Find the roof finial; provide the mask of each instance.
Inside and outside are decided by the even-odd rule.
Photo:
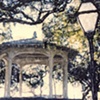
[[[35,39],[37,38],[37,35],[36,31],[34,31],[33,36],[32,38]]]

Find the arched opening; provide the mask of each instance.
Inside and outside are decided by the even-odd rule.
[[[22,87],[22,97],[39,97],[39,96],[43,97],[48,95],[46,90],[45,92],[44,90],[49,88],[47,86],[48,82],[46,85],[46,80],[48,77],[47,72],[48,74],[47,66],[46,65],[34,64],[27,64],[29,65],[24,65],[26,66],[22,67],[22,82],[23,80]]]
[[[41,53],[34,53],[30,54],[26,53],[24,54],[16,55],[13,60],[13,62],[18,64],[21,66],[17,67],[19,71],[18,74],[19,72],[19,76],[17,75],[19,78],[18,84],[17,85],[15,91],[14,91],[10,93],[12,97],[28,97],[32,96],[31,97],[42,96],[46,96],[50,93],[48,93],[44,91],[43,92],[43,88],[47,89],[50,87],[46,88],[48,87],[45,88],[45,87],[44,83],[46,82],[45,79],[46,79],[45,77],[48,72],[47,63],[48,65],[48,57]]]

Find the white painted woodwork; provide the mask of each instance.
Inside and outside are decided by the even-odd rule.
[[[49,97],[52,98],[53,92],[52,77],[53,65],[53,54],[50,54],[49,59]]]
[[[19,94],[21,98],[22,96],[22,66],[20,66],[20,70],[19,81],[20,82],[19,85],[20,85],[19,88]]]
[[[63,98],[68,98],[68,59],[65,59],[63,69]]]
[[[12,60],[13,56],[12,52],[9,52],[8,55],[8,64],[7,65],[9,66],[6,66],[6,70],[5,81],[5,89],[4,96],[6,97],[10,97],[10,92],[11,80],[12,66]]]

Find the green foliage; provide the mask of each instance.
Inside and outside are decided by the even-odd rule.
[[[42,29],[45,36],[46,37],[51,41],[58,44],[59,45],[68,45],[68,42],[66,40],[70,37],[74,35],[76,33],[80,32],[81,31],[79,26],[78,23],[73,22],[72,24],[70,20],[72,19],[69,19],[69,16],[67,16],[66,11],[61,13],[57,14],[54,14],[54,17],[48,22],[50,23],[43,23],[43,25]]]
[[[53,79],[59,80],[62,81],[63,77],[62,67],[61,64],[57,64],[59,65],[55,65],[53,68],[53,76],[52,74]]]
[[[0,28],[0,42],[2,42],[4,40],[8,40],[13,39],[12,35],[12,31],[10,27],[10,24],[6,24],[4,27]]]
[[[39,65],[35,68],[31,67],[33,66],[28,67],[28,69],[24,71],[23,72],[23,81],[25,81],[27,85],[33,88],[37,88],[39,86],[43,87],[44,83],[44,80],[43,79],[47,73],[46,66],[39,66]],[[29,70],[31,70],[30,74],[29,72],[28,74]]]
[[[39,24],[43,22],[51,13],[60,12],[64,11],[66,6],[71,0],[67,0],[67,3],[66,0],[1,0],[0,3],[0,22],[5,24],[6,23],[12,22],[13,23],[18,23],[32,25]]]
[[[69,72],[69,81],[72,82],[79,81],[85,88],[84,93],[86,94],[82,97],[84,98],[87,95],[90,90],[91,92],[91,84],[90,79],[91,81],[90,74],[90,68],[89,70],[90,65],[90,61],[89,46],[88,42],[84,34],[80,28],[80,27],[76,19],[76,16],[74,16],[74,12],[75,13],[77,9],[73,9],[75,8],[71,6],[70,9],[64,12],[58,14],[54,14],[53,18],[48,22],[50,23],[43,23],[43,32],[46,38],[52,42],[53,42],[59,45],[62,45],[76,49],[80,52],[79,53],[74,59],[70,59],[69,57],[69,64],[68,68]],[[97,27],[95,36],[94,37],[94,55],[95,63],[96,71],[95,69],[96,77],[96,82],[97,88],[100,84],[100,51],[100,27]],[[61,75],[61,71],[59,75],[59,73],[57,69],[56,68],[54,75],[55,73],[56,79],[60,79]],[[100,26],[99,23],[98,26]]]

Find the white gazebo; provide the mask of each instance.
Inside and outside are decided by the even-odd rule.
[[[5,61],[6,67],[5,83],[4,96],[5,97],[10,97],[10,93],[11,79],[12,63],[15,63],[21,66],[19,67],[20,73],[19,77],[20,81],[20,89],[19,93],[21,96],[22,88],[22,72],[21,72],[23,67],[28,64],[43,64],[47,66],[48,66],[49,70],[49,96],[47,97],[51,98],[53,97],[52,78],[53,65],[56,64],[61,63],[63,68],[63,85],[62,89],[63,93],[63,98],[68,98],[68,86],[67,88],[68,82],[68,56],[69,58],[68,54],[71,53],[72,53],[73,58],[76,54],[75,53],[76,51],[72,49],[66,47],[60,46],[55,45],[57,44],[48,43],[41,41],[40,41],[33,39],[24,39],[22,40],[14,41],[2,43],[0,46],[0,59],[3,59]]]

